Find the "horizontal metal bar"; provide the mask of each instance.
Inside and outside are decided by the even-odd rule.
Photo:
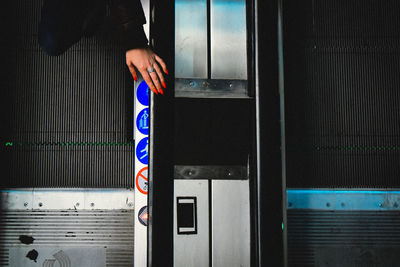
[[[248,98],[247,85],[247,80],[240,80],[208,79],[185,79],[175,78],[175,97],[205,98]]]
[[[287,209],[291,210],[296,209],[323,210],[334,210],[338,211],[343,210],[343,211],[350,210],[368,210],[375,211],[396,210],[400,210],[400,191],[390,190],[371,190],[367,189],[359,190],[345,190],[341,189],[337,190],[333,189],[332,190],[320,189],[313,190],[303,189],[300,190],[296,189],[287,189]]]
[[[211,179],[234,180],[245,180],[249,178],[247,166],[197,166],[179,165],[175,165],[174,168],[174,179]]]
[[[130,210],[134,210],[134,193],[133,189],[83,189],[65,188],[61,189],[31,188],[23,188],[19,189],[13,189],[9,190],[5,189],[0,191],[1,206],[1,210],[70,210],[98,210],[96,209],[112,210],[123,209]]]

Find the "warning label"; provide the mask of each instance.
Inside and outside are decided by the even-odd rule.
[[[135,183],[138,190],[143,194],[148,194],[148,167],[145,167],[141,169],[136,176],[136,181]]]
[[[147,206],[142,207],[139,211],[138,215],[138,219],[141,224],[145,226],[148,226],[148,216],[149,218],[148,213]]]

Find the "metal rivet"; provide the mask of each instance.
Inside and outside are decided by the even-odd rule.
[[[395,202],[393,206],[396,208],[399,206],[397,202]]]
[[[194,87],[194,82],[192,81],[190,81],[189,85],[192,87]]]
[[[96,205],[93,203],[91,203],[90,206],[93,207]]]
[[[381,203],[379,203],[379,207],[383,207],[383,204]]]
[[[26,203],[25,201],[24,206],[27,207],[28,205],[27,201]]]
[[[44,204],[40,202],[38,205],[40,206],[38,207],[42,207],[43,205]]]
[[[342,202],[341,205],[343,208],[345,205],[345,203]]]
[[[329,202],[325,205],[328,207],[330,207],[330,203]]]
[[[232,82],[231,84],[230,82],[229,87],[232,88],[233,86]]]
[[[288,204],[289,207],[292,207],[292,203],[290,201]]]
[[[133,205],[132,201],[131,203],[130,201],[128,204],[129,207],[132,207]]]
[[[76,206],[79,206],[80,205],[79,201],[77,204],[76,202]]]

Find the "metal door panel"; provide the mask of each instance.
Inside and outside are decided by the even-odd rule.
[[[247,80],[247,64],[246,33],[246,4],[244,0],[232,0],[228,1],[224,0],[211,0],[211,7],[210,11],[211,21],[211,78],[216,79],[236,79]]]
[[[176,0],[175,23],[175,74],[176,78],[207,78],[207,14],[207,5],[205,0]]]
[[[209,220],[208,197],[208,180],[175,180],[174,183],[174,267],[209,267]],[[197,234],[185,235],[178,235],[177,226],[177,197],[196,197],[197,201]]]
[[[242,181],[234,180],[225,181],[221,180],[212,180],[212,267],[223,267],[227,266],[234,267],[250,267],[250,220],[249,197],[249,180]]]

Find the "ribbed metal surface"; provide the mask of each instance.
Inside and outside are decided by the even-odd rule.
[[[400,36],[399,1],[381,1],[369,0],[346,1],[338,0],[300,1],[284,0],[284,48],[287,156],[287,176],[288,186],[296,188],[319,187],[399,187],[400,161],[400,112],[399,108],[400,98]]]
[[[9,250],[5,248],[0,248],[0,266],[9,266]]]
[[[133,84],[127,74],[124,62],[124,53],[119,46],[108,19],[103,28],[92,38],[84,38],[60,57],[48,57],[38,46],[37,35],[42,1],[20,0],[9,2],[5,8],[7,12],[2,19],[1,33],[4,33],[1,43],[3,63],[7,64],[1,77],[1,85],[6,99],[2,108],[2,129],[0,134],[1,146],[3,176],[0,186],[50,187],[133,187],[133,173],[132,98]],[[77,143],[81,145],[64,146],[59,143]]]
[[[331,254],[340,259],[342,257],[343,266],[351,266],[344,263],[349,260],[357,262],[357,253],[353,254],[354,259],[344,259],[346,250],[350,250],[361,249],[375,251],[377,255],[384,256],[381,250],[386,249],[387,253],[386,258],[393,261],[393,259],[400,260],[400,254],[393,254],[400,249],[400,234],[399,230],[400,224],[400,212],[396,211],[387,211],[383,212],[375,211],[322,211],[300,210],[288,210],[288,253],[289,266],[319,266],[316,259],[326,258],[326,254]],[[387,265],[381,259],[381,265],[370,265],[373,266],[393,266]],[[360,252],[360,257],[362,257],[362,252]]]
[[[44,147],[37,151],[32,150],[18,151],[13,151],[7,155],[9,161],[7,166],[12,172],[8,173],[10,179],[1,179],[1,186],[16,187],[26,186],[33,187],[43,187],[41,186],[53,187],[133,187],[133,159],[134,155],[130,147],[110,147],[88,148],[84,149],[76,148],[53,149]]]
[[[107,260],[106,265],[108,267],[118,267],[122,266],[131,267],[133,266],[133,247],[132,250],[127,250],[111,249],[107,249],[106,255]]]
[[[0,220],[0,263],[5,264],[9,259],[8,249],[23,246],[34,246],[36,250],[40,252],[40,248],[51,247],[85,247],[102,248],[106,250],[106,266],[133,266],[133,243],[134,239],[133,224],[133,211],[121,210],[112,211],[108,210],[86,211],[60,210],[56,211],[3,211]],[[20,236],[25,236],[34,237],[34,241],[32,245],[23,245],[20,241]]]

